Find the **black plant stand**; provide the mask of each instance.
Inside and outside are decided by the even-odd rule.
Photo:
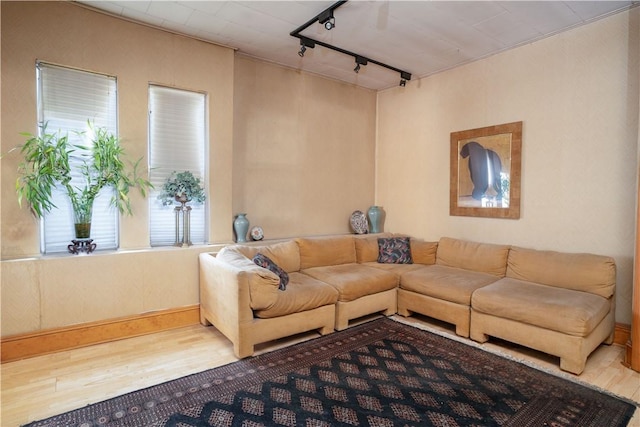
[[[95,250],[98,244],[93,243],[93,239],[71,239],[72,244],[68,245],[68,251],[73,254],[85,253],[89,254]]]

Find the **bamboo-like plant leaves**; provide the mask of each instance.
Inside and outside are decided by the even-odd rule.
[[[56,207],[52,200],[53,190],[58,183],[63,186],[71,201],[76,218],[90,219],[93,202],[103,188],[111,186],[116,190],[111,202],[121,213],[132,214],[129,192],[132,187],[137,187],[145,198],[148,190],[153,187],[149,181],[138,174],[141,157],[128,169],[122,159],[125,155],[124,149],[120,146],[119,139],[104,128],[95,128],[89,120],[89,127],[93,136],[91,148],[70,143],[67,135],[47,133],[46,124],[42,128],[42,136],[22,133],[28,139],[20,149],[24,158],[18,169],[19,175],[16,181],[16,190],[20,207],[24,198],[28,202],[34,214],[38,217]],[[72,182],[72,167],[70,163],[71,156],[82,160],[78,169],[83,183]]]

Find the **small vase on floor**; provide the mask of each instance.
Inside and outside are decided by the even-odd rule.
[[[369,220],[370,228],[369,233],[378,233],[382,232],[384,216],[384,213],[381,207],[373,205],[369,208],[367,214]]]
[[[236,237],[236,242],[247,242],[246,238],[250,224],[248,219],[246,217],[246,213],[239,213],[235,219],[233,224]]]

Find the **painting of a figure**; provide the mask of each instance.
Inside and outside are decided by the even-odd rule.
[[[520,178],[520,164],[522,129],[522,121],[508,124],[451,133],[451,190],[450,213],[454,215],[497,217],[504,218],[519,218]]]
[[[475,141],[465,143],[461,150],[460,154],[462,158],[468,158],[468,168],[470,177],[473,184],[472,198],[476,200],[481,200],[487,194],[487,190],[491,189],[494,190],[496,199],[502,201],[501,177],[502,167],[499,155],[493,150],[484,148],[482,145]]]
[[[485,137],[477,137],[458,141],[458,151],[460,156],[458,169],[459,181],[458,202],[460,206],[477,207],[490,207],[507,208],[509,204],[509,186],[511,139],[510,134],[502,134]]]

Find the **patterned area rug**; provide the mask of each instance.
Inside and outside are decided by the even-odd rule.
[[[600,427],[627,426],[636,406],[617,398],[472,347],[386,318],[382,318],[303,343],[155,386],[34,423],[29,426],[237,426],[248,427],[271,426],[302,426],[306,427],[349,426],[389,427],[394,426],[518,426],[587,426]]]

